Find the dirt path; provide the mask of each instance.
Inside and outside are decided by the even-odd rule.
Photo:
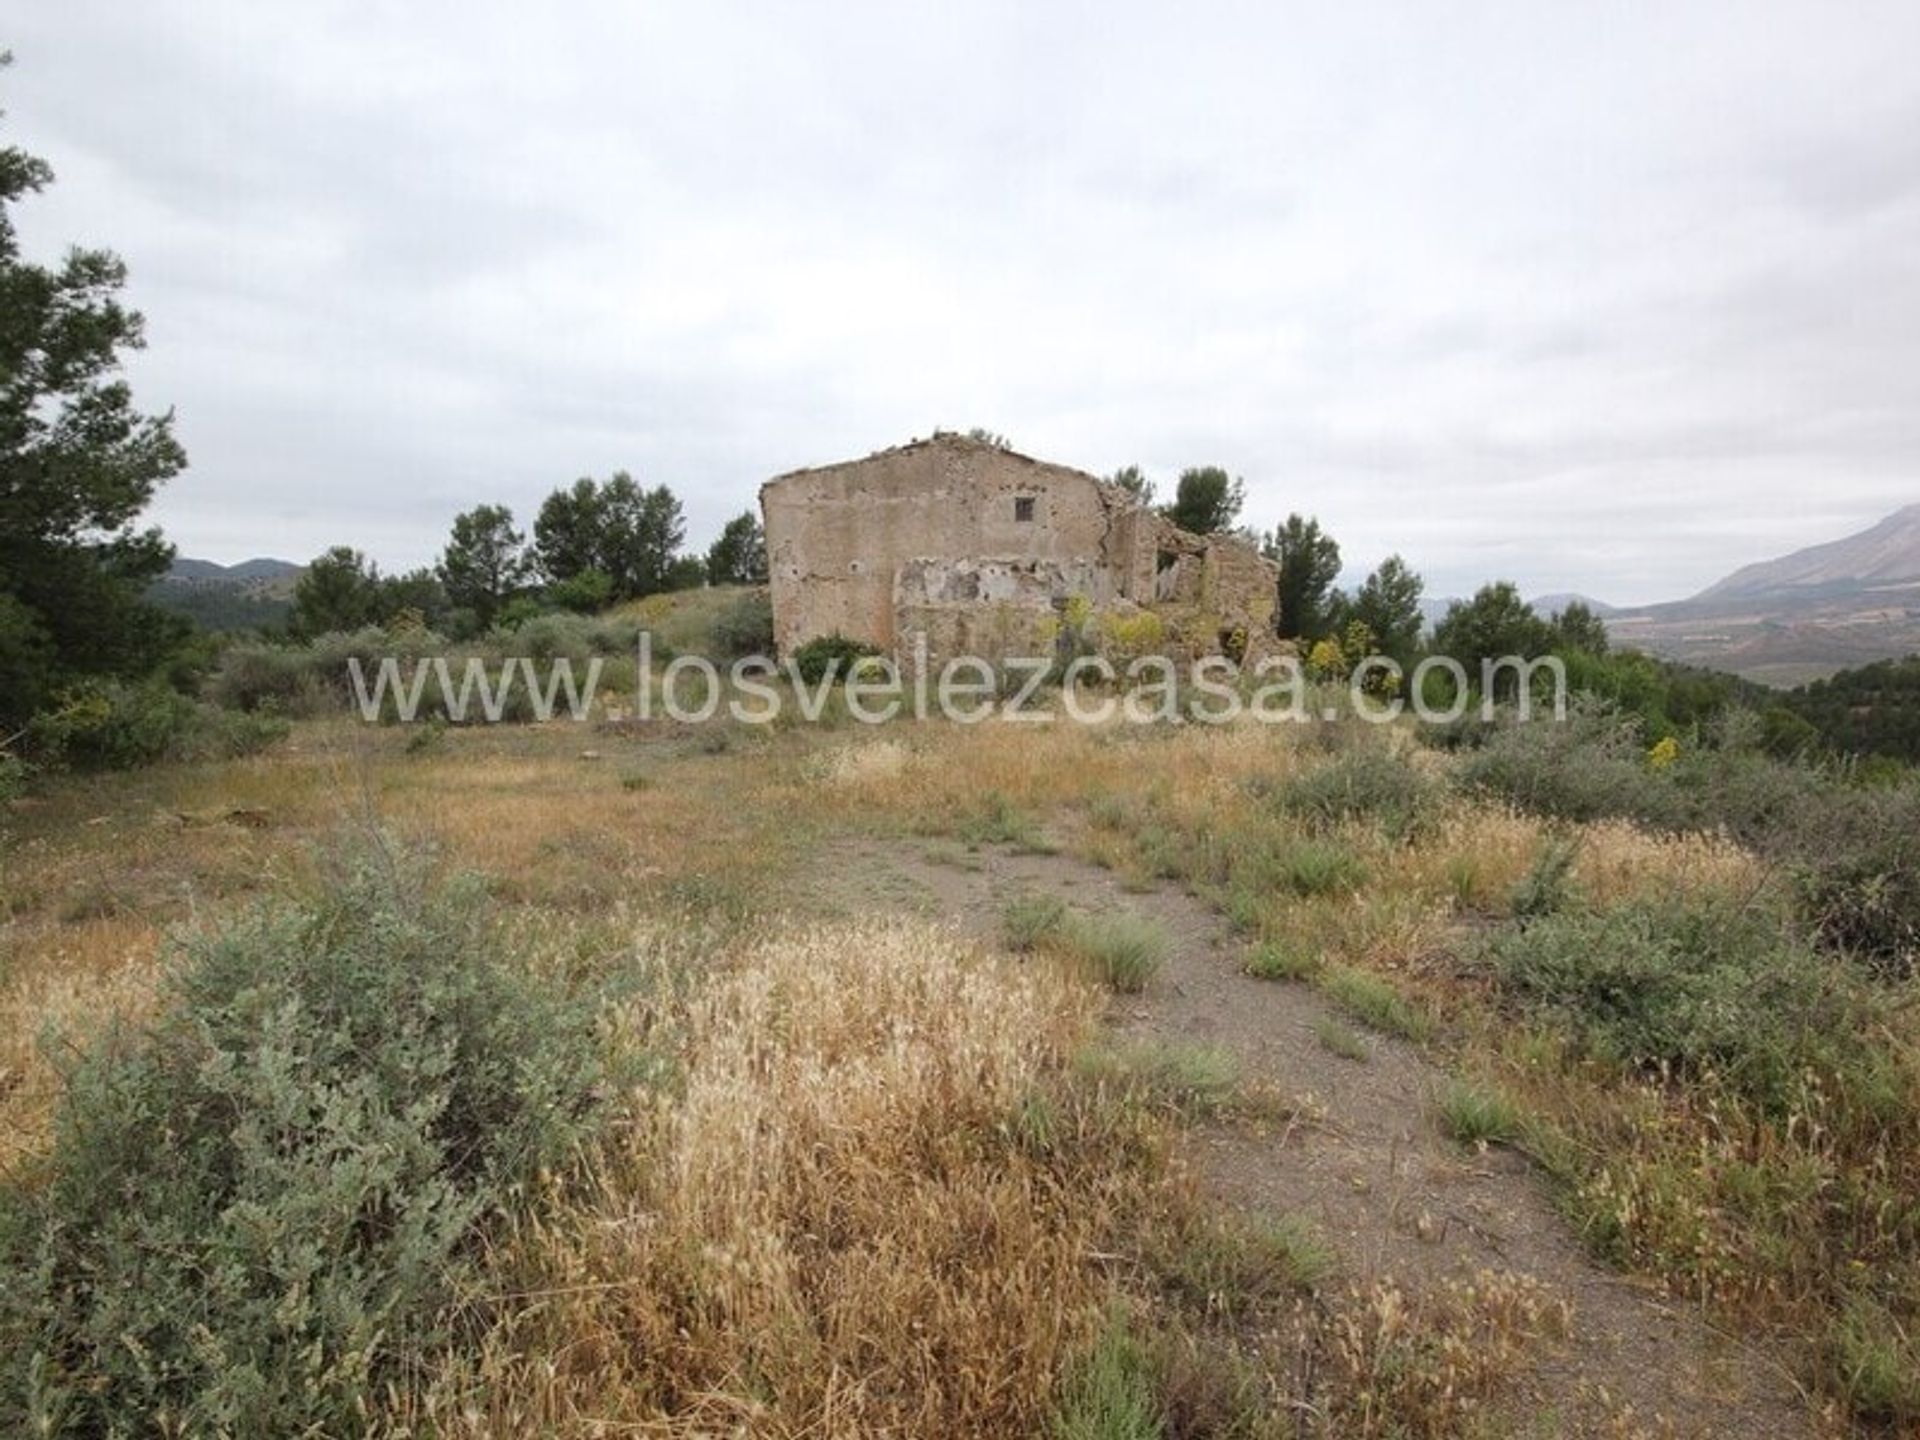
[[[1784,1370],[1756,1351],[1717,1333],[1686,1307],[1601,1267],[1583,1251],[1525,1158],[1507,1150],[1467,1151],[1442,1135],[1432,1119],[1432,1099],[1445,1074],[1410,1046],[1368,1033],[1364,1061],[1336,1054],[1319,1039],[1315,1025],[1333,1021],[1358,1031],[1309,985],[1251,979],[1241,972],[1244,946],[1207,905],[1169,887],[1129,894],[1112,874],[1069,857],[850,840],[825,859],[831,894],[850,907],[898,909],[944,918],[995,941],[1006,902],[1023,893],[1050,892],[1087,911],[1127,908],[1159,919],[1175,938],[1174,954],[1144,995],[1116,1000],[1111,1020],[1122,1033],[1144,1039],[1218,1046],[1235,1056],[1243,1078],[1272,1086],[1316,1117],[1315,1123],[1264,1136],[1232,1124],[1198,1125],[1192,1135],[1192,1161],[1210,1190],[1231,1206],[1312,1218],[1340,1254],[1349,1277],[1391,1277],[1415,1292],[1492,1269],[1528,1275],[1571,1306],[1569,1337],[1536,1365],[1509,1420],[1521,1435],[1784,1437],[1815,1434],[1805,1402]]]

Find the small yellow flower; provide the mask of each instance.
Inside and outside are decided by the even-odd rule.
[[[1676,739],[1668,735],[1655,744],[1647,751],[1647,761],[1650,768],[1656,771],[1661,771],[1670,767],[1679,757],[1679,747]]]

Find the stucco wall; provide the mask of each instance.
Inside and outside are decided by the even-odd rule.
[[[769,482],[761,491],[777,642],[782,652],[813,637],[837,632],[890,651],[895,644],[895,578],[910,561],[937,557],[1050,562],[1085,577],[1097,602],[1116,594],[1113,518],[1124,505],[1092,476],[959,437],[939,437],[845,463],[791,473]],[[1017,520],[1016,501],[1032,501],[1032,519]]]
[[[1094,476],[959,436],[943,435],[848,462],[795,472],[770,480],[761,490],[777,645],[783,654],[812,638],[837,633],[897,654],[913,631],[928,633],[935,653],[985,653],[1041,632],[1071,596],[1082,596],[1094,607],[1143,605],[1165,609],[1187,651],[1214,649],[1221,631],[1270,629],[1276,570],[1237,537],[1189,535]]]

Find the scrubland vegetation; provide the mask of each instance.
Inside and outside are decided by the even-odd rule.
[[[1908,1425],[1920,1416],[1920,1056],[1912,1016],[1920,789],[1773,759],[1738,729],[1654,754],[1627,720],[1593,708],[1567,726],[1494,726],[1431,747],[1403,730],[1191,726],[581,727],[362,727],[320,708],[262,753],[47,784],[4,818],[0,1191],[0,1419],[58,1435],[170,1426],[183,1432],[601,1433],[608,1424],[663,1432],[1182,1435],[1485,1433],[1512,1381],[1566,1324],[1560,1300],[1508,1275],[1440,1294],[1348,1272],[1306,1219],[1222,1213],[1176,1158],[1191,1125],[1264,1125],[1281,1098],[1246,1092],[1228,1056],[1103,1038],[1102,1008],[1151,988],[1172,939],[1146,912],[1088,912],[1067,893],[1015,896],[990,943],[870,912],[810,858],[835,835],[1071,852],[1145,887],[1177,883],[1213,903],[1243,938],[1249,976],[1321,988],[1347,1019],[1314,1032],[1346,1064],[1392,1042],[1420,1045],[1457,1078],[1425,1102],[1440,1133],[1530,1155],[1596,1257],[1655,1281],[1731,1330],[1771,1337],[1831,1423]],[[619,619],[556,623],[554,647],[626,641]]]

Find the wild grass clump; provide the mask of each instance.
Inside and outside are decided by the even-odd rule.
[[[351,856],[326,892],[307,906],[259,912],[223,932],[193,940],[146,1029],[110,1032],[71,1069],[42,1183],[0,1196],[0,1353],[0,1427],[11,1433],[345,1433],[365,1428],[368,1406],[451,1338],[450,1304],[486,1227],[534,1200],[544,1169],[562,1162],[595,1125],[601,1068],[589,1013],[502,956],[473,893],[435,889],[414,860],[380,849]]]
[[[1295,941],[1282,939],[1264,942],[1252,952],[1245,966],[1246,973],[1254,978],[1266,980],[1304,980],[1312,978],[1321,967],[1321,958],[1313,949]]]
[[[1531,1276],[1482,1270],[1470,1280],[1455,1280],[1412,1295],[1387,1278],[1352,1290],[1340,1307],[1338,1331],[1324,1359],[1326,1434],[1344,1437],[1432,1437],[1501,1433],[1501,1427],[1487,1423],[1493,1400],[1508,1392],[1541,1348],[1566,1336],[1572,1308]]]
[[[1145,1345],[1135,1336],[1124,1314],[1115,1312],[1089,1349],[1071,1368],[1045,1433],[1053,1440],[1163,1440],[1166,1434],[1155,1372]]]
[[[1920,1338],[1905,1326],[1884,1306],[1871,1300],[1855,1299],[1846,1305],[1832,1333],[1830,1367],[1837,1388],[1855,1414],[1872,1421],[1905,1426],[1920,1420]]]
[[[1115,1089],[1154,1108],[1164,1109],[1190,1119],[1216,1115],[1231,1104],[1239,1086],[1239,1065],[1231,1052],[1218,1047],[1186,1044],[1140,1043],[1121,1045],[1099,1045],[1083,1050],[1075,1059],[1075,1069],[1083,1079]]]
[[[1109,912],[1093,915],[1074,913],[1059,929],[1060,943],[1067,952],[1083,961],[1102,983],[1120,994],[1140,994],[1163,965],[1173,946],[1170,934],[1157,920],[1126,912]]]
[[[1283,782],[1276,795],[1283,811],[1301,817],[1318,830],[1330,830],[1354,820],[1376,824],[1388,838],[1398,841],[1411,840],[1430,830],[1437,821],[1445,798],[1442,786],[1416,768],[1409,760],[1379,747],[1350,750],[1330,762]]]
[[[1315,1020],[1312,1028],[1322,1047],[1340,1057],[1363,1063],[1371,1058],[1371,1051],[1364,1037],[1329,1016],[1322,1016]]]
[[[1498,1090],[1455,1080],[1445,1085],[1436,1101],[1436,1110],[1443,1129],[1450,1138],[1465,1145],[1510,1144],[1521,1138],[1524,1116],[1513,1100]]]
[[[1572,898],[1571,878],[1579,850],[1579,838],[1572,836],[1553,836],[1544,844],[1525,876],[1513,889],[1509,902],[1509,913],[1522,924],[1563,910]]]
[[[1329,998],[1363,1023],[1380,1032],[1419,1043],[1431,1038],[1435,1028],[1433,1016],[1428,1010],[1403,996],[1391,983],[1368,971],[1344,964],[1333,964],[1321,971],[1319,984]]]
[[[1021,895],[1007,905],[1003,913],[1003,934],[1008,948],[1018,953],[1027,953],[1060,932],[1068,917],[1067,905],[1059,897],[1043,893]]]
[[[1294,895],[1305,898],[1350,894],[1362,888],[1367,880],[1367,867],[1352,850],[1335,840],[1303,839],[1286,846],[1276,858],[1280,883]]]
[[[31,773],[29,765],[18,756],[0,749],[0,804],[4,804],[24,794]]]
[[[1795,938],[1764,910],[1721,900],[1700,903],[1663,899],[1633,902],[1602,912],[1562,911],[1492,937],[1487,948],[1495,973],[1508,992],[1534,1012],[1560,1022],[1601,1055],[1650,1072],[1680,1076],[1716,1075],[1775,1114],[1791,1113],[1809,1083],[1839,1080],[1855,1091],[1878,1088],[1885,1079],[1863,1034],[1879,1007],[1865,987]]]
[[[1210,1208],[1187,1212],[1154,1237],[1155,1248],[1144,1258],[1160,1283],[1182,1307],[1197,1316],[1232,1322],[1247,1322],[1323,1284],[1334,1267],[1334,1252],[1306,1221],[1291,1215],[1253,1214]]]
[[[1011,846],[1017,853],[1034,854],[1053,853],[1056,847],[1048,841],[1040,824],[1030,811],[1013,800],[1006,792],[995,789],[985,793],[969,814],[964,815],[953,829],[963,843],[975,846],[993,844]]]

